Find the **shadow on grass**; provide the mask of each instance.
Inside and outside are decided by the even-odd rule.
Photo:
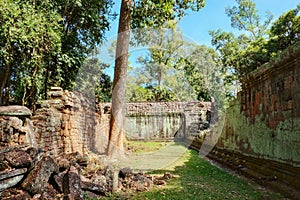
[[[268,192],[255,189],[252,184],[246,181],[228,173],[212,165],[207,161],[199,157],[197,152],[189,149],[184,156],[174,163],[175,168],[171,166],[163,170],[152,171],[150,174],[163,174],[168,172],[176,176],[168,181],[166,186],[156,187],[147,192],[139,193],[133,193],[129,198],[127,194],[127,199],[147,199],[151,200],[156,199],[182,200],[197,199],[201,200],[208,199],[244,199],[282,199],[276,194],[272,194]]]

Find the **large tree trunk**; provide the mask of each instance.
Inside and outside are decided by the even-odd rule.
[[[128,55],[130,36],[130,25],[131,13],[130,8],[133,0],[122,0],[121,8],[120,13],[118,34],[116,50],[115,66],[114,71],[113,89],[112,94],[112,107],[110,123],[109,140],[107,151],[107,155],[112,158],[117,158],[124,157],[124,146],[123,146],[125,135],[124,124],[125,98],[126,82],[128,59]]]

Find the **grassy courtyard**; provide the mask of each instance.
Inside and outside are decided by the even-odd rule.
[[[250,199],[283,199],[283,197],[278,194],[268,191],[259,187],[252,182],[248,180],[238,177],[216,167],[206,160],[199,157],[197,152],[192,150],[187,150],[177,161],[168,166],[163,169],[149,172],[149,174],[157,175],[161,175],[167,172],[169,172],[174,175],[174,178],[168,180],[166,185],[160,186],[153,186],[149,191],[136,193],[136,192],[125,193],[120,192],[104,199],[150,199],[148,200],[159,199],[181,200],[197,199],[201,200],[208,199]],[[156,148],[151,148],[141,147],[145,152],[149,153],[150,149],[157,149],[158,146],[162,147],[165,145],[149,143],[148,144],[143,142],[139,143],[134,142],[134,143],[129,144],[136,147],[146,146],[148,145]],[[142,153],[144,151],[137,151],[138,153]]]

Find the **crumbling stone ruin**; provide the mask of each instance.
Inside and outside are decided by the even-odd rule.
[[[104,127],[109,120],[108,114],[105,115],[101,105],[96,105],[80,94],[68,91],[64,91],[60,88],[53,88],[49,93],[49,100],[44,101],[38,106],[37,110],[33,113],[27,108],[22,106],[10,106],[0,107],[0,195],[2,200],[9,199],[84,199],[88,197],[95,198],[106,195],[118,190],[126,191],[131,190],[139,192],[147,190],[153,185],[165,185],[167,179],[171,178],[172,174],[166,174],[162,177],[157,177],[148,175],[142,172],[134,173],[130,168],[116,169],[109,165],[105,157],[99,154],[105,150],[107,139],[107,128]],[[164,108],[171,108],[168,104]]]
[[[131,190],[139,192],[147,190],[154,184],[159,185],[167,184],[165,180],[173,176],[167,173],[162,177],[156,177],[148,175],[144,173],[135,173],[129,168],[125,168],[117,170],[110,166],[105,165],[96,157],[91,157],[87,155],[82,155],[78,153],[63,154],[57,157],[52,157],[40,154],[37,149],[22,145],[24,146],[2,148],[0,152],[0,192],[2,200],[21,199],[74,199],[97,198],[111,193],[117,190]]]

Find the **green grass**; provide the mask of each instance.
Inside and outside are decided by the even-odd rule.
[[[173,142],[162,142],[144,141],[127,141],[126,144],[126,148],[130,151],[137,154],[143,153],[147,153],[159,150],[160,149]]]
[[[165,186],[153,186],[149,191],[140,193],[130,192],[113,194],[111,197],[106,197],[105,199],[133,199],[141,200],[139,199],[158,200],[164,199],[173,200],[203,200],[207,199],[220,200],[228,199],[233,200],[239,199],[243,200],[248,199],[283,199],[280,195],[265,190],[259,189],[250,182],[245,179],[239,178],[212,165],[207,161],[201,158],[199,158],[198,153],[192,150],[188,150],[185,154],[174,163],[162,170],[150,172],[150,174],[162,175],[166,172],[172,173],[175,177],[169,180]]]

